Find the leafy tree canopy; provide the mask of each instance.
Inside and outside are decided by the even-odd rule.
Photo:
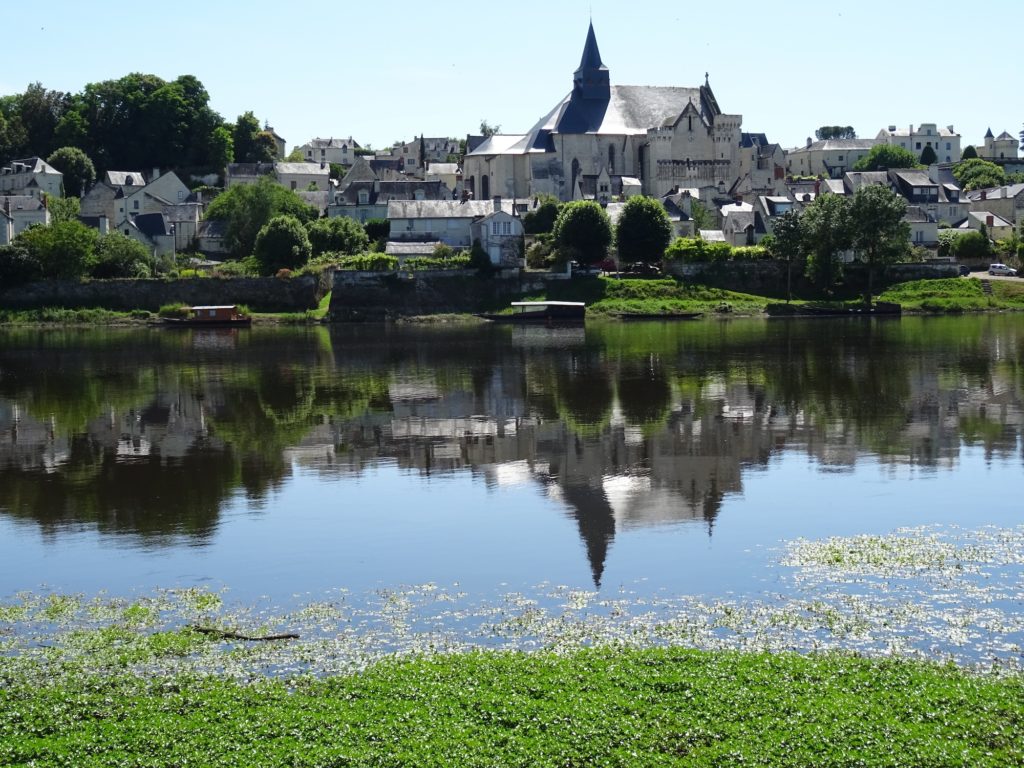
[[[485,137],[490,137],[501,132],[501,125],[491,125],[486,119],[482,119],[479,126],[480,134]]]
[[[63,221],[46,226],[33,226],[19,234],[15,239],[14,245],[22,247],[28,252],[29,256],[39,264],[44,278],[67,279],[79,279],[89,274],[95,261],[98,232],[76,221]]]
[[[926,145],[920,156],[919,161],[921,165],[928,166],[936,163],[938,159],[935,150],[931,145]]]
[[[976,148],[972,145],[968,145],[962,152],[961,156],[961,160],[965,160],[974,159],[978,158],[978,154]]]
[[[540,195],[537,199],[537,203],[534,209],[524,214],[523,219],[524,231],[529,234],[551,233],[560,208],[560,203],[557,198],[552,195]]]
[[[575,201],[563,205],[556,219],[553,232],[554,239],[560,251],[565,257],[578,260],[585,263],[596,263],[606,258],[608,249],[612,241],[612,228],[605,210],[595,201]]]
[[[45,202],[50,213],[51,223],[67,221],[75,221],[80,213],[80,202],[78,197],[61,197],[45,196]]]
[[[870,305],[873,280],[876,268],[900,260],[909,250],[910,227],[904,220],[906,209],[906,201],[886,186],[878,185],[866,185],[857,190],[849,207],[850,234],[852,244],[861,260],[868,265],[868,277],[864,297],[866,305]]]
[[[27,248],[20,246],[9,245],[0,247],[0,286],[9,287],[40,279],[42,275],[42,269],[37,260],[31,256]]]
[[[91,159],[81,150],[76,147],[66,146],[54,151],[47,159],[48,163],[63,174],[64,194],[69,197],[77,198],[82,196],[96,179],[96,171]]]
[[[92,276],[99,279],[122,278],[144,278],[151,277],[153,273],[154,259],[150,251],[141,243],[119,232],[112,232],[99,239],[96,249],[96,260],[92,270]]]
[[[290,215],[279,215],[270,219],[257,235],[254,248],[254,256],[263,274],[272,275],[282,269],[296,269],[306,264],[312,254],[312,248],[305,228],[299,219]]]
[[[312,221],[306,225],[308,235],[314,256],[329,252],[335,252],[351,255],[361,253],[367,250],[369,245],[369,238],[365,229],[356,220],[346,217],[332,217]]]
[[[834,125],[832,126],[821,126],[815,131],[815,135],[818,140],[839,139],[857,139],[856,130],[851,126],[842,126]]]
[[[964,190],[969,190],[1000,186],[1006,183],[1007,179],[1005,170],[997,164],[978,158],[962,161],[953,167],[953,174]]]
[[[807,252],[806,275],[819,287],[829,293],[841,274],[840,253],[851,246],[850,200],[843,196],[828,194],[819,196],[805,209],[800,221],[802,241]]]
[[[853,167],[853,171],[874,171],[901,168],[915,168],[919,166],[918,157],[910,151],[898,146],[886,144],[878,144],[873,147],[867,155],[856,162]]]
[[[216,198],[207,208],[206,218],[225,221],[227,226],[226,237],[228,246],[234,256],[244,258],[252,253],[257,235],[273,216],[288,214],[304,223],[312,221],[318,217],[317,210],[304,202],[296,193],[281,186],[269,177],[261,177],[256,183],[232,186]]]
[[[629,197],[624,206],[616,228],[616,239],[620,259],[625,262],[660,262],[672,238],[672,226],[662,203],[654,198],[642,196]]]

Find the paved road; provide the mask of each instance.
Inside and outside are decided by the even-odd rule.
[[[1023,279],[1021,277],[994,275],[990,275],[985,271],[976,271],[971,273],[968,277],[972,277],[981,279],[996,280],[1000,280],[1019,281]]]

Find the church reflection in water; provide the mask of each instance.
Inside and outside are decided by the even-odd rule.
[[[1019,366],[1024,327],[1008,318],[976,318],[929,326],[912,320],[891,324],[745,322],[598,326],[553,334],[544,329],[347,327],[339,329],[240,333],[208,338],[201,333],[13,334],[0,345],[0,515],[33,522],[51,537],[70,527],[133,535],[154,547],[183,539],[200,543],[216,531],[224,504],[241,492],[258,506],[299,467],[328,476],[352,477],[385,462],[424,476],[469,471],[493,488],[533,483],[575,522],[597,586],[616,534],[633,528],[682,524],[703,526],[710,537],[727,496],[742,493],[744,475],[785,451],[800,451],[820,466],[844,470],[868,454],[888,463],[954,468],[965,444],[977,445],[993,455],[1020,453],[1022,380]]]

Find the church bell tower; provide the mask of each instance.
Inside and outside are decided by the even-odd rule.
[[[587,38],[580,65],[574,74],[574,97],[581,97],[587,100],[608,100],[610,96],[610,77],[608,68],[604,65],[601,59],[592,22],[589,27]]]

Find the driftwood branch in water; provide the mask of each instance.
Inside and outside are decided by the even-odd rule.
[[[189,625],[189,630],[223,639],[227,639],[247,641],[269,641],[293,639],[299,639],[299,635],[295,633],[288,633],[258,636],[251,636],[232,631],[224,630],[196,625]]]

